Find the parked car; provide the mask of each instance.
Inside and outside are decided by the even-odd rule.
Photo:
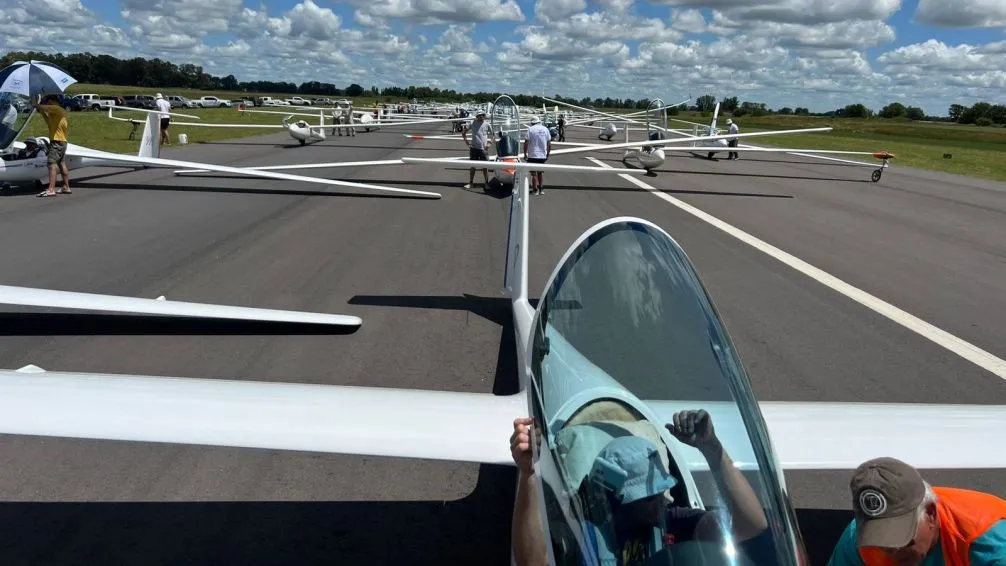
[[[308,105],[306,106],[312,105],[312,102],[303,98],[298,96],[295,96],[285,100],[291,105],[298,105],[303,106]]]
[[[230,101],[221,99],[214,96],[203,96],[197,101],[197,105],[202,108],[227,107],[231,107]]]
[[[124,101],[124,106],[136,108],[151,109],[155,109],[156,107],[154,96],[149,95],[128,95],[123,97]]]
[[[100,96],[96,94],[79,94],[74,96],[74,98],[78,99],[84,110],[100,110],[107,109],[107,107],[116,104],[115,100]]]

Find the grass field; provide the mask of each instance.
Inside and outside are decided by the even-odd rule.
[[[935,122],[917,122],[893,119],[849,119],[821,117],[772,115],[757,118],[741,117],[736,120],[743,132],[824,127],[834,128],[830,133],[789,135],[767,138],[763,141],[747,140],[751,144],[779,147],[843,150],[886,151],[896,154],[893,164],[997,180],[1006,181],[1006,128]],[[711,119],[693,114],[677,118],[706,124]],[[723,127],[726,121],[721,119],[717,127]]]
[[[90,148],[123,153],[137,153],[143,125],[138,126],[134,141],[128,139],[132,126],[128,123],[108,119],[107,112],[72,112],[68,114],[70,142]],[[184,122],[280,125],[283,117],[278,115],[248,114],[240,113],[234,108],[219,109],[173,109],[174,112],[200,117],[200,120],[174,117],[173,121]],[[172,144],[177,143],[178,133],[186,133],[190,144],[272,133],[282,130],[271,128],[206,128],[172,125],[170,129]],[[41,116],[35,115],[27,131],[27,135],[48,135],[46,124]],[[145,113],[115,110],[114,116],[146,120]],[[313,124],[318,121],[304,118]]]

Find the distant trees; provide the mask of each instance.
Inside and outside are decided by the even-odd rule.
[[[835,115],[840,117],[851,118],[868,118],[873,115],[873,111],[861,103],[857,103],[848,105],[836,111]]]
[[[754,102],[748,101],[744,101],[740,106],[733,111],[732,114],[737,117],[744,116],[748,116],[757,117],[764,116],[770,113],[770,111],[765,103]]]
[[[716,98],[711,95],[703,95],[696,100],[696,109],[701,112],[713,111],[715,107],[716,103]]]
[[[924,120],[926,116],[924,110],[918,107],[908,106],[905,112],[905,117],[911,120]]]
[[[962,124],[975,124],[981,126],[990,126],[994,124],[999,124],[1006,125],[1006,106],[1000,104],[994,105],[987,102],[979,102],[969,108],[958,104],[951,105],[948,112],[950,119]]]
[[[804,107],[797,107],[794,111],[795,116],[796,115],[803,115],[805,116],[810,114],[809,109]]]
[[[364,88],[358,84],[354,83],[346,88],[345,95],[352,97],[356,97],[361,96],[364,92]]]
[[[778,110],[778,114],[783,115],[790,115],[794,113],[792,108],[788,107],[783,107]]]
[[[878,114],[881,118],[895,118],[903,116],[906,114],[906,108],[901,102],[893,102],[884,107]]]
[[[730,112],[734,112],[739,106],[739,102],[737,96],[725,98],[721,101],[721,111]]]

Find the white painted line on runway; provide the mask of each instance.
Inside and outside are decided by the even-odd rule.
[[[625,180],[732,236],[876,312],[928,339],[1001,378],[1006,380],[1006,361],[913,315],[846,282],[746,232],[699,209],[663,192],[639,179],[629,175],[619,175]],[[589,156],[587,159],[602,167],[613,167]]]

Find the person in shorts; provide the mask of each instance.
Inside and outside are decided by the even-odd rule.
[[[59,193],[64,194],[72,194],[69,184],[69,170],[64,160],[67,148],[68,138],[68,132],[67,112],[59,105],[59,96],[55,94],[50,94],[43,97],[39,95],[40,101],[33,105],[45,118],[49,130],[50,146],[47,156],[47,160],[49,172],[49,185],[47,190],[39,193],[37,197],[53,197],[57,195],[55,188],[57,172],[62,172],[63,186]]]
[[[549,131],[541,122],[539,116],[532,116],[531,125],[528,129],[524,146],[524,156],[526,162],[543,164],[548,160],[552,148],[551,143],[551,135]],[[532,171],[530,175],[530,192],[543,195],[543,171]]]
[[[156,107],[159,112],[160,122],[160,143],[170,145],[170,139],[168,130],[170,123],[170,115],[171,107],[169,102],[165,100],[161,93],[157,93],[155,96],[155,101]]]
[[[486,115],[484,111],[479,111],[469,127],[468,125],[462,132],[462,136],[466,144],[469,148],[469,159],[473,161],[488,161],[488,156],[486,152],[491,134],[491,126],[485,121]],[[464,188],[472,188],[474,183],[474,178],[476,169],[473,167],[469,169],[470,175],[470,181]],[[488,169],[482,168],[485,182],[484,188],[489,185],[488,173]],[[471,133],[471,141],[467,138]]]

